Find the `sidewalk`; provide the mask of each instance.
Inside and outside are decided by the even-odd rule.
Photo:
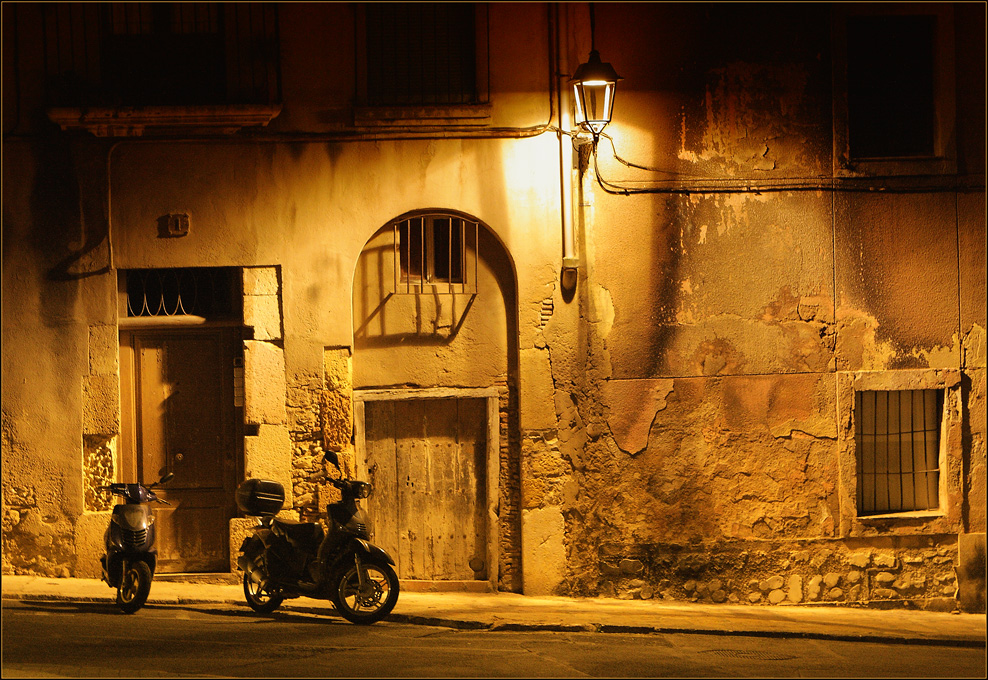
[[[402,592],[396,607],[387,620],[405,623],[480,630],[533,630],[638,633],[682,633],[909,643],[972,647],[986,646],[986,615],[902,610],[883,610],[828,606],[743,606],[596,598],[532,597],[510,593]],[[27,576],[2,576],[2,598],[113,603],[116,592],[97,579],[62,579]],[[148,602],[152,605],[170,604],[246,606],[241,586],[229,584],[192,583],[155,579]],[[281,609],[335,615],[329,601],[301,598],[286,600]]]

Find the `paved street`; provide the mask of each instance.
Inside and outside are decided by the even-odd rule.
[[[663,633],[634,634],[537,630],[515,631],[466,630],[387,621],[368,627],[355,626],[334,615],[332,608],[280,611],[270,617],[257,617],[244,607],[222,603],[152,604],[132,616],[122,615],[111,602],[30,601],[4,600],[2,626],[2,677],[158,677],[183,676],[268,677],[755,677],[918,677],[985,677],[984,648],[929,641],[856,642],[754,635]]]

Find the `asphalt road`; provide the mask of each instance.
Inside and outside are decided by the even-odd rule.
[[[154,605],[128,617],[111,604],[4,600],[2,606],[2,677],[664,677],[986,677],[985,650],[952,646],[893,644],[738,636],[537,632],[466,631],[384,621],[369,627],[355,626],[336,616],[331,609],[308,612],[278,612],[268,617],[257,617],[244,607],[193,605]]]

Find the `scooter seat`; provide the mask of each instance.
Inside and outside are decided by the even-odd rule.
[[[281,532],[292,542],[304,546],[316,546],[323,540],[323,530],[320,524],[311,522],[300,522],[295,520],[280,518],[275,518],[274,523]]]

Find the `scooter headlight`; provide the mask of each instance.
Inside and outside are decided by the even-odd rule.
[[[370,483],[357,481],[353,483],[353,488],[354,496],[361,499],[368,498],[371,494],[372,490],[372,486]]]

